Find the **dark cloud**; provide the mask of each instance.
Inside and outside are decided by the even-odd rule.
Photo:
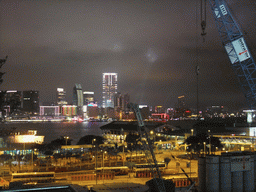
[[[134,101],[154,105],[176,106],[178,95],[186,94],[188,106],[195,107],[196,97],[196,81],[195,66],[200,65],[199,88],[201,106],[216,104],[228,105],[235,109],[234,104],[239,107],[245,105],[245,100],[234,74],[230,66],[229,60],[221,43],[209,6],[207,8],[207,35],[204,44],[200,36],[201,30],[200,26],[199,1],[134,1],[102,1],[25,1],[3,0],[0,4],[0,26],[1,30],[0,41],[1,57],[9,55],[8,61],[2,69],[7,72],[1,89],[16,89],[20,90],[35,89],[40,91],[41,101],[55,100],[55,91],[57,87],[65,87],[70,102],[72,98],[72,88],[75,83],[82,83],[83,90],[94,91],[99,102],[101,98],[102,72],[118,72],[118,90],[123,93],[129,93]],[[255,22],[254,11],[256,6],[254,1],[241,2],[228,0],[232,11],[247,35],[248,45],[255,51],[253,47],[255,40]]]

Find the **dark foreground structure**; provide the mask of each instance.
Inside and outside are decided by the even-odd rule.
[[[221,155],[208,155],[205,157],[200,157],[198,164],[198,172],[199,182],[198,191],[201,192],[242,192],[240,191],[249,192],[254,192],[255,188],[256,180],[255,182],[256,174],[256,152],[243,152],[236,152],[224,153]]]
[[[16,182],[12,184],[10,184],[9,189],[10,190],[3,190],[3,192],[23,192],[27,191],[34,192],[38,191],[39,192],[77,192],[89,192],[88,188],[85,186],[86,187],[82,187],[78,185],[68,185],[54,184],[50,184],[32,185],[23,185],[22,183]]]

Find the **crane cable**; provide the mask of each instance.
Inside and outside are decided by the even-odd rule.
[[[201,25],[202,31],[201,35],[203,38],[203,42],[205,42],[205,37],[204,37],[206,34],[205,30],[206,28],[206,0],[201,0],[201,7],[200,5],[201,9]]]

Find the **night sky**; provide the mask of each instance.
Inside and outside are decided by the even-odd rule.
[[[124,94],[129,92],[132,101],[140,104],[161,105],[168,107],[175,107],[178,96],[185,94],[187,107],[196,107],[196,76],[195,69],[196,65],[200,65],[199,88],[199,94],[200,106],[223,105],[231,109],[239,109],[246,106],[245,99],[221,42],[213,18],[209,5],[207,3],[207,34],[204,43],[201,37],[200,14],[200,0],[159,0],[155,1],[109,0],[95,1],[87,0],[69,0],[29,1],[15,0],[1,0],[0,5],[0,59],[8,55],[8,60],[1,70],[6,72],[1,90],[40,90],[40,101],[55,101],[57,87],[62,87],[66,90],[68,102],[72,102],[72,90],[75,83],[80,83],[84,91],[94,91],[97,100],[101,102],[102,82],[102,72],[118,72],[118,91]],[[256,40],[255,35],[255,16],[256,4],[254,0],[227,0],[236,18],[246,34],[245,38],[252,53],[256,53],[255,44]]]

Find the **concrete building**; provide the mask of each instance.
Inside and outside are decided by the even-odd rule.
[[[102,103],[102,107],[105,108],[109,107],[114,108],[114,95],[117,94],[117,73],[103,73],[103,89],[102,96],[103,94]]]

